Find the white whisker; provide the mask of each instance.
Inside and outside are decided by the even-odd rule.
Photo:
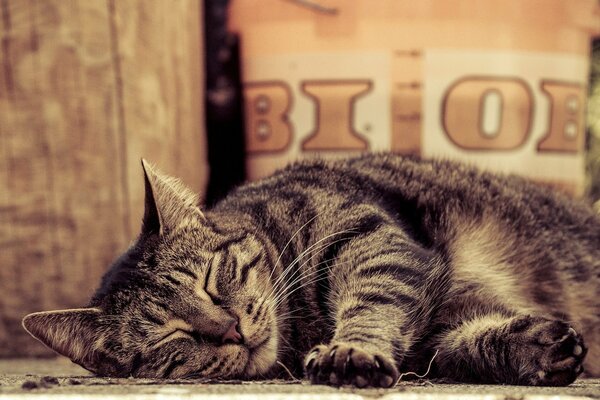
[[[317,217],[323,213],[322,211],[321,213],[317,213],[316,215],[311,218],[299,228],[296,231],[290,238],[285,245],[283,249],[280,253],[274,265],[270,275],[269,274],[268,280],[270,280],[278,265],[285,251],[292,241],[301,231],[303,229],[311,222],[317,218]]]
[[[312,273],[307,275],[306,278],[316,275],[318,275],[322,272],[326,272],[325,276],[321,276],[311,280],[304,282],[299,286],[295,288],[289,292],[285,292],[285,296],[278,298],[278,302],[276,304],[276,308],[280,304],[292,294],[298,290],[315,283],[325,279],[329,278],[327,273],[334,265],[329,265],[326,270],[322,271],[317,270],[312,272]],[[337,266],[345,265],[351,263],[351,259],[350,261],[334,264]],[[327,263],[335,259],[328,259],[316,265],[318,266]]]
[[[317,254],[322,250],[330,246],[340,242],[346,240],[346,238],[341,238],[329,243],[322,244],[322,245],[315,249],[315,246],[320,242],[324,240],[322,239],[308,248],[312,249],[309,251],[305,251],[294,261],[295,262],[286,268],[289,270],[295,264],[299,262],[301,258],[311,253],[311,255],[298,269],[294,271],[291,276],[287,277],[285,281],[279,282],[284,286],[272,289],[274,293],[277,288],[278,292],[274,297],[273,295],[273,300],[276,300],[284,294],[291,287],[298,282],[307,277],[307,276],[302,274],[303,266],[304,266],[313,259],[313,257]],[[295,278],[293,278],[296,272],[300,274]],[[331,260],[327,260],[326,262],[333,261]],[[290,282],[292,278],[295,279],[291,282]],[[317,266],[322,264],[320,262]],[[308,275],[309,277],[312,273]]]
[[[342,233],[343,231],[326,236],[305,249],[287,266],[285,268],[281,276],[272,284],[275,289],[282,279],[290,269],[290,267],[294,265],[315,246],[317,245],[324,240],[334,235]]]
[[[304,254],[304,256],[311,254],[309,258],[299,266],[299,268],[295,269],[294,272],[283,281],[280,282],[280,287],[273,289],[278,289],[278,293],[272,299],[276,299],[297,282],[303,278],[302,267],[304,266],[320,251],[328,246],[328,244],[324,244],[317,248],[310,251]],[[292,265],[289,266],[288,270],[290,270]],[[297,272],[299,276],[295,276]]]
[[[291,270],[293,266],[300,262],[302,258],[313,250],[317,246],[324,241],[334,236],[342,234],[354,232],[351,230],[345,230],[332,233],[320,239],[316,242],[309,246],[303,251],[287,266],[285,268],[283,272],[273,284],[271,292],[277,291],[281,282],[285,282],[285,279],[289,279],[292,277],[286,277],[287,273]],[[291,274],[293,275],[296,271]]]

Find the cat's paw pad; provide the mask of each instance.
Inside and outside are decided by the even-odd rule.
[[[523,317],[512,323],[510,328],[520,341],[517,351],[522,362],[525,367],[521,369],[522,374],[521,378],[523,383],[531,385],[550,386],[561,386],[571,384],[583,370],[582,364],[587,351],[582,337],[567,322],[536,317]]]
[[[392,386],[398,378],[398,371],[391,358],[365,350],[354,344],[348,343],[338,343],[327,346],[323,345],[316,346],[307,356],[305,360],[305,367],[306,375],[313,384],[326,384],[335,386],[348,385],[353,385],[360,388],[369,386],[386,388]]]

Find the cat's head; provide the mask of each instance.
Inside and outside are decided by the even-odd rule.
[[[270,277],[273,263],[268,245],[242,223],[203,215],[197,205],[197,197],[179,181],[162,174],[143,161],[145,176],[146,202],[141,235],[133,246],[118,260],[104,277],[101,286],[87,308],[33,313],[24,318],[23,325],[30,334],[57,352],[70,358],[87,369],[102,375],[175,378],[184,377],[247,377],[258,376],[270,370],[276,362],[279,338],[279,331]]]

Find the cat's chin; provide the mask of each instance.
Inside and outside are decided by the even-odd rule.
[[[244,372],[247,377],[254,377],[266,374],[275,364],[277,360],[277,335],[270,335],[268,339],[254,348],[250,350],[250,353],[248,363]]]

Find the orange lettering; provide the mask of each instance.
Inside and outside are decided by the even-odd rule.
[[[461,148],[473,150],[507,150],[514,149],[524,144],[530,132],[533,103],[533,97],[530,89],[522,80],[514,78],[474,77],[460,80],[453,84],[447,92],[443,102],[442,118],[445,132],[452,142]]]
[[[370,91],[372,87],[372,82],[365,80],[350,80],[346,81],[311,81],[302,83],[302,90],[316,102],[316,128],[302,144],[302,149],[306,151],[317,150],[366,150],[369,146],[368,141],[359,135],[353,128],[354,104],[357,98]]]
[[[553,81],[542,81],[541,86],[542,91],[550,98],[550,114],[548,131],[538,144],[538,150],[541,152],[577,152],[583,149],[584,143],[584,129],[583,125],[584,111],[584,101],[585,95],[583,86],[577,84],[573,84]]]
[[[248,153],[277,152],[285,150],[291,142],[293,129],[288,119],[288,114],[291,104],[291,94],[287,85],[282,82],[257,82],[244,85],[245,113],[246,149]]]

